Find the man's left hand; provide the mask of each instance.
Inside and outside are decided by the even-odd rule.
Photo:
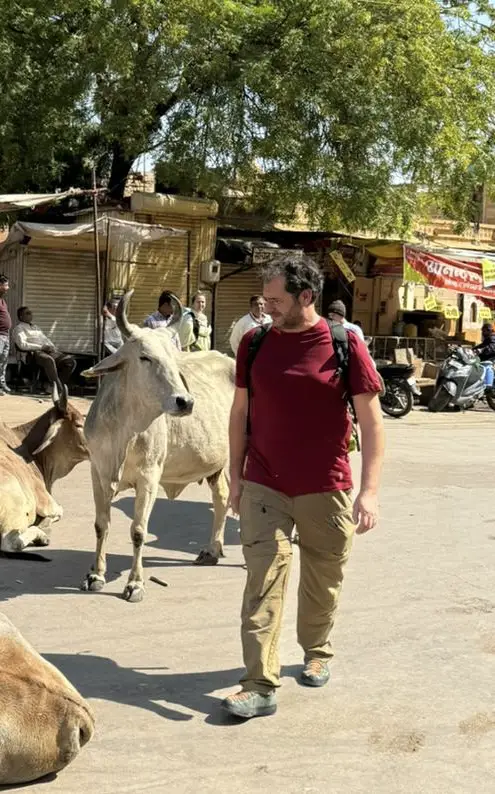
[[[364,534],[375,527],[378,521],[378,516],[379,512],[377,495],[373,493],[363,491],[359,493],[354,503],[353,518],[357,525],[356,534]]]

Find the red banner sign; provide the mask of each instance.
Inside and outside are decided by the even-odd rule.
[[[470,294],[484,299],[495,300],[495,289],[483,287],[482,267],[480,263],[454,260],[415,248],[404,246],[404,253],[405,261],[413,270],[421,275],[429,285],[440,288],[447,289],[460,293]]]

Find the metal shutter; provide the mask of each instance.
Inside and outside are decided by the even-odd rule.
[[[217,286],[215,321],[215,348],[222,352],[232,354],[229,343],[230,330],[234,322],[249,312],[249,299],[254,295],[262,293],[262,283],[256,267],[247,271],[231,276],[221,281]],[[221,264],[221,275],[223,276],[238,269],[238,265]]]
[[[96,322],[95,318],[96,306],[96,286],[94,256],[92,252],[29,247],[25,254],[24,289],[24,303],[30,307],[34,315],[34,321],[61,351],[73,353],[94,353],[96,346]]]

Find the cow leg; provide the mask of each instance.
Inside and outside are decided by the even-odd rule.
[[[133,544],[134,554],[133,562],[128,581],[123,593],[123,598],[130,602],[138,602],[142,600],[145,594],[142,559],[143,549],[146,538],[149,518],[157,496],[160,472],[154,469],[138,476],[135,486],[135,498],[134,517],[131,527],[131,539]]]
[[[16,530],[12,530],[2,535],[1,540],[1,551],[8,553],[22,552],[28,546],[49,546],[49,538],[39,527],[34,525],[22,531]]]
[[[100,591],[106,583],[106,546],[110,525],[111,502],[114,491],[110,482],[103,483],[96,468],[92,464],[91,469],[95,509],[96,556],[94,564],[81,584],[81,590],[95,592]]]
[[[212,494],[214,514],[212,534],[209,545],[201,551],[194,564],[199,565],[216,565],[220,557],[224,556],[223,550],[225,523],[228,509],[229,489],[224,469],[207,478]]]

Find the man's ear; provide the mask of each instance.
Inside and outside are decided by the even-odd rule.
[[[310,305],[313,301],[313,293],[311,289],[304,289],[300,294],[300,298],[302,305],[306,307]]]
[[[93,367],[81,373],[84,378],[95,378],[103,376],[109,373],[114,372],[122,368],[125,363],[125,357],[122,352],[122,348],[104,359]]]

